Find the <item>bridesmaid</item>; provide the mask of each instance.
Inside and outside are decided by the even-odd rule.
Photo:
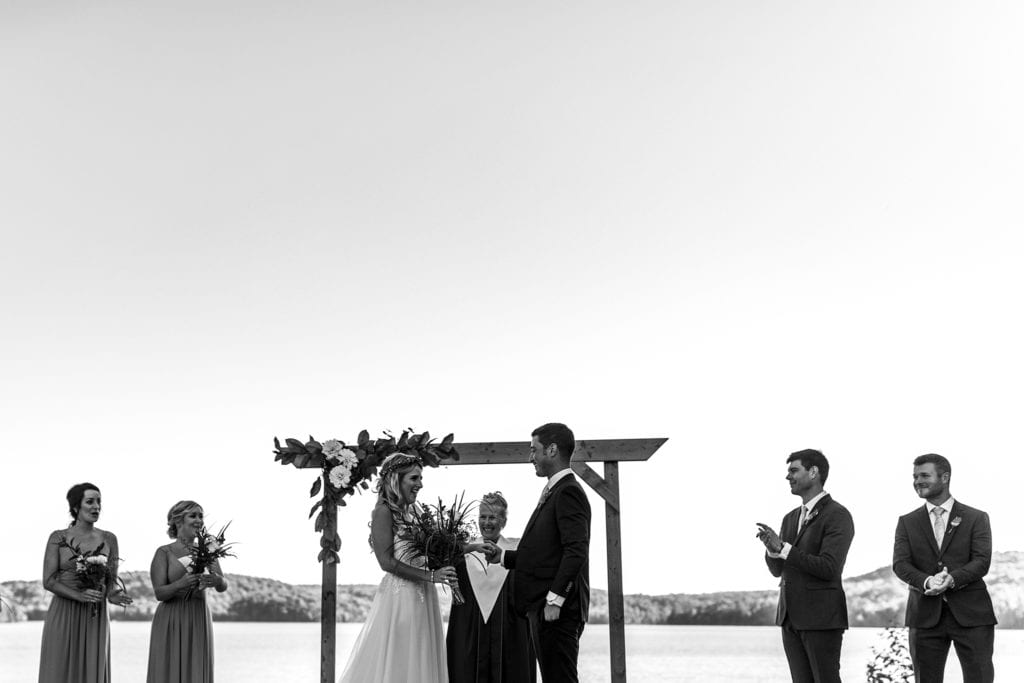
[[[168,535],[175,541],[157,549],[151,565],[151,577],[155,595],[159,603],[152,622],[147,683],[212,683],[214,679],[214,655],[211,611],[205,600],[205,590],[212,587],[221,593],[228,588],[218,563],[214,563],[208,574],[196,575],[187,572],[191,559],[188,549],[196,535],[204,527],[202,506],[186,499],[175,504],[168,513]]]
[[[118,566],[118,542],[116,536],[95,526],[101,512],[101,495],[97,485],[83,482],[71,487],[66,495],[72,520],[68,529],[51,532],[44,555],[43,587],[53,594],[43,627],[39,676],[39,683],[110,683],[110,661],[109,620],[105,601],[121,606],[131,604],[131,598],[121,591],[116,590]],[[74,554],[70,549],[61,546],[63,541],[84,551],[94,550],[103,544],[102,554],[107,556],[107,583],[104,589],[82,588],[76,576]]]

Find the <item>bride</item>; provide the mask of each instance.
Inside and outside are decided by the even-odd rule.
[[[396,453],[383,460],[377,487],[378,499],[371,517],[371,543],[380,567],[386,572],[378,588],[365,623],[356,641],[339,683],[447,683],[448,677],[443,628],[437,594],[432,583],[452,584],[456,579],[456,570],[450,566],[435,570],[428,570],[423,559],[410,553],[406,542],[400,538],[401,525],[411,518],[416,508],[415,501],[422,484],[422,464],[418,456]]]

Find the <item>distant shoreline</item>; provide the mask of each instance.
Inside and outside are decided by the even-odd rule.
[[[765,626],[774,624],[778,590],[773,590],[656,595],[632,594],[624,596],[626,624],[634,625],[676,625]],[[229,574],[230,589],[226,592],[208,594],[208,600],[215,620],[246,622],[315,622],[320,620],[321,586],[314,584],[291,584],[271,579]],[[845,580],[851,627],[902,626],[908,590],[887,565],[872,572]],[[1024,552],[995,552],[990,572],[986,578],[1000,624],[1003,629],[1024,628],[1024,610],[1019,597],[1024,588]],[[38,580],[2,582],[0,595],[7,604],[0,613],[0,622],[42,620],[45,616],[51,597]],[[150,621],[157,605],[147,572],[130,572],[122,576],[135,604],[129,609],[110,608],[111,620]],[[336,620],[348,623],[364,621],[378,586],[369,584],[338,585]],[[591,590],[590,623],[603,624],[608,622],[607,592],[603,590]],[[442,615],[447,618],[450,598],[441,592]]]

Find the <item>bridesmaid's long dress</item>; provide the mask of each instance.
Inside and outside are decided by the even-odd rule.
[[[42,637],[39,677],[39,683],[110,683],[111,679],[109,663],[110,657],[109,620],[106,601],[98,603],[85,603],[54,595],[45,618]],[[77,590],[81,590],[75,574],[75,564],[72,552],[65,548],[58,548],[59,568],[58,581],[68,587]]]
[[[178,596],[159,603],[154,616],[151,632],[147,683],[214,683],[214,651],[212,617],[205,598],[205,591],[195,590],[188,599]],[[166,547],[159,549],[167,563],[167,576],[170,583],[185,575],[190,557],[175,558]]]

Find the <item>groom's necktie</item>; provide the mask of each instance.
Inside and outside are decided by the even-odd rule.
[[[936,507],[931,511],[934,517],[933,526],[933,530],[937,545],[941,549],[943,539],[945,531],[945,526],[944,517],[945,509],[941,507]]]
[[[544,503],[550,495],[550,490],[546,484],[539,499],[537,504],[536,509],[539,509]]]

